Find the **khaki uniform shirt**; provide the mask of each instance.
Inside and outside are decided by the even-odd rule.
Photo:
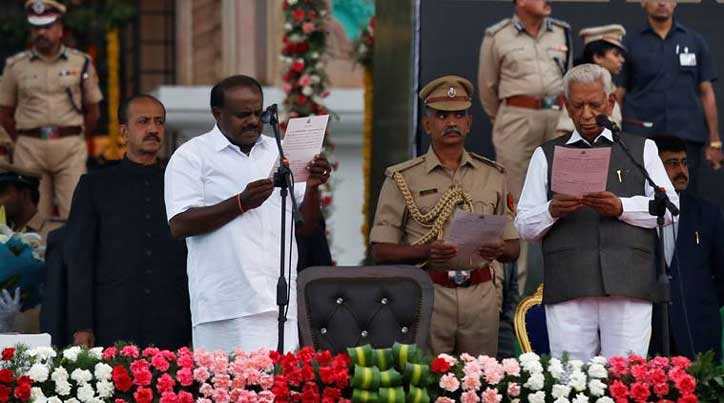
[[[558,136],[566,135],[572,133],[575,129],[574,124],[568,113],[566,108],[564,104],[559,120],[558,124],[556,128],[556,132]],[[622,123],[622,118],[621,109],[617,101],[612,111],[611,120],[615,123],[620,127]]]
[[[506,19],[487,29],[480,50],[478,77],[479,95],[485,111],[493,121],[502,100],[515,95],[523,95],[539,97],[560,95],[563,91],[562,77],[572,64],[571,49],[569,33],[571,28],[567,23],[549,18],[543,24],[536,39],[528,34],[518,17],[514,15],[513,19]]]
[[[0,106],[14,107],[17,130],[31,129],[46,126],[83,126],[83,116],[73,105],[81,109],[83,105],[97,104],[103,98],[99,87],[97,74],[92,62],[88,63],[85,80],[80,76],[86,60],[89,56],[77,50],[62,46],[58,55],[55,59],[47,59],[32,50],[25,51],[7,59],[0,87]],[[70,97],[66,89],[70,89]]]
[[[504,230],[503,239],[518,239],[518,235],[512,223],[513,213],[508,206],[506,185],[502,167],[491,161],[472,153],[464,152],[459,168],[455,172],[451,172],[442,165],[431,147],[427,153],[421,157],[387,168],[386,178],[382,186],[374,221],[370,236],[370,242],[410,245],[427,233],[430,228],[422,225],[410,217],[403,196],[392,177],[395,172],[401,172],[421,213],[425,214],[431,210],[450,187],[456,184],[472,197],[474,212],[489,215],[505,215],[509,217],[509,221]],[[449,268],[467,270],[485,266],[488,262],[481,258],[476,262],[460,262],[457,266]]]

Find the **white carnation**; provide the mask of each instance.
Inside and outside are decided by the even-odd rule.
[[[69,398],[71,399],[65,400],[65,403],[80,403],[77,399],[73,398]]]
[[[56,357],[56,351],[51,347],[37,347],[27,351],[28,355],[42,361],[46,361],[50,358]]]
[[[49,369],[45,365],[36,363],[32,365],[27,374],[34,382],[41,383],[47,381],[49,374]]]
[[[293,6],[297,4],[298,0],[287,0],[287,4],[291,6]]]
[[[324,103],[324,99],[322,97],[315,95],[313,97],[312,95],[312,100],[316,103],[320,105],[323,105]]]
[[[551,391],[551,396],[556,399],[561,398],[566,398],[569,396],[571,389],[570,387],[558,384],[554,384]]]
[[[581,370],[584,364],[581,360],[572,360],[568,362],[569,367],[573,370],[571,371],[576,371]]]
[[[315,51],[310,53],[310,58],[314,60],[318,59],[320,56],[321,55],[317,52]]]
[[[56,381],[55,384],[55,393],[61,396],[66,396],[70,394],[71,392],[71,384],[66,381]]]
[[[106,399],[112,397],[115,389],[113,383],[105,380],[100,380],[96,385],[98,396],[102,399]]]
[[[79,384],[81,385],[89,382],[93,380],[93,374],[88,370],[83,370],[79,368],[76,368],[71,374],[71,379],[75,381]]]
[[[82,350],[79,346],[75,346],[67,349],[63,351],[63,357],[68,360],[72,362],[74,362],[77,360],[78,356]]]
[[[597,379],[594,379],[589,382],[589,390],[592,396],[603,396],[607,387],[601,380]]]
[[[320,83],[321,81],[321,79],[319,75],[311,75],[311,81],[316,84]]]
[[[583,372],[579,371],[575,371],[570,375],[569,385],[574,389],[579,392],[584,391],[586,388],[587,380],[586,376]]]
[[[530,362],[536,362],[540,361],[540,357],[536,354],[531,352],[527,353],[523,353],[519,358],[519,363],[524,364]]]
[[[612,398],[605,396],[603,397],[601,397],[596,400],[596,403],[615,403],[615,402]]]
[[[570,400],[566,398],[560,397],[561,398],[557,398],[553,403],[570,403]]]
[[[582,393],[578,393],[573,400],[572,403],[587,403],[589,402],[589,398]]]
[[[523,386],[528,389],[535,391],[537,391],[543,388],[545,379],[543,374],[537,373],[530,376],[530,377]]]
[[[102,399],[95,397],[91,399],[90,400],[88,403],[104,403],[106,402]]]
[[[77,393],[77,398],[82,402],[88,402],[94,397],[95,393],[95,392],[91,384],[86,383],[84,384],[78,388]]]
[[[541,373],[543,372],[543,368],[541,363],[537,361],[530,361],[532,362],[527,362],[522,364],[522,368],[526,371],[532,374],[536,374]]]
[[[105,363],[96,363],[94,370],[94,375],[96,379],[101,380],[109,380],[112,378],[112,374],[113,368]]]
[[[302,90],[302,94],[306,96],[311,96],[314,92],[312,87],[308,86],[304,86]]]
[[[601,356],[597,356],[591,359],[591,361],[592,364],[597,364],[604,365],[604,367],[607,363],[607,359],[605,357]]]
[[[66,369],[62,367],[58,367],[56,368],[55,368],[51,376],[52,380],[57,383],[63,381],[67,381],[69,377],[69,375]]]
[[[49,398],[48,399],[46,403],[63,403],[61,399],[60,400],[57,396],[53,396]]]
[[[588,375],[593,378],[603,379],[608,377],[608,373],[606,369],[603,365],[599,364],[593,364],[589,367],[588,371]]]
[[[555,358],[552,358],[549,362],[548,367],[548,371],[554,379],[561,379],[564,373],[564,369],[561,361]]]
[[[97,360],[102,360],[103,358],[103,348],[101,347],[96,347],[89,350],[89,355],[93,358]]]
[[[47,398],[40,387],[32,387],[31,390],[31,400],[35,403],[43,403],[47,401]]]
[[[535,393],[528,396],[528,401],[531,403],[545,403],[545,401],[546,395],[544,391],[539,391]]]
[[[284,27],[285,31],[291,31],[293,29],[293,25],[292,24],[287,22],[287,23],[284,24]]]

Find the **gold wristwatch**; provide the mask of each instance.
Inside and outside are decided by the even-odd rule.
[[[713,141],[708,144],[709,149],[710,148],[712,148],[720,150],[722,149],[722,142],[720,141]]]

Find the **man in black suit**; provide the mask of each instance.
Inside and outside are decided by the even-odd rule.
[[[654,137],[660,155],[670,179],[680,196],[681,214],[673,225],[665,227],[664,237],[666,241],[665,254],[668,269],[671,279],[670,337],[672,355],[683,355],[693,358],[697,353],[711,350],[715,352],[717,360],[721,360],[722,325],[719,308],[724,304],[724,221],[720,207],[697,197],[687,191],[689,180],[686,145],[682,140],[676,137],[660,135]],[[654,335],[652,346],[653,352],[660,352],[659,340]]]

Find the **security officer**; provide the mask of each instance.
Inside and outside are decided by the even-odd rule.
[[[717,80],[717,71],[709,46],[703,36],[673,17],[677,2],[665,1],[643,1],[641,5],[647,17],[647,23],[643,28],[630,31],[623,42],[629,51],[629,57],[621,76],[619,92],[623,98],[623,128],[626,132],[646,136],[664,133],[672,134],[686,142],[690,181],[688,192],[698,193],[699,171],[702,161],[702,153],[713,169],[719,169],[724,159],[718,121],[716,99],[712,83]]]
[[[551,13],[550,0],[515,0],[515,16],[505,19],[487,29],[481,45],[478,77],[479,93],[482,105],[493,125],[492,138],[496,153],[496,161],[506,168],[508,190],[519,199],[529,161],[535,148],[544,142],[555,137],[555,131],[563,105],[563,94],[562,77],[572,64],[572,49],[570,35],[570,26],[566,23],[549,17]],[[519,288],[524,291],[527,274],[527,248],[522,244],[521,257],[518,262]]]
[[[31,25],[32,48],[7,59],[0,87],[0,123],[15,141],[13,155],[15,162],[19,165],[43,172],[38,216],[43,220],[53,214],[56,202],[60,218],[67,218],[73,192],[81,174],[85,172],[87,152],[83,134],[92,132],[100,115],[99,103],[102,98],[95,69],[88,55],[62,45],[63,27],[60,20],[65,11],[65,6],[54,0],[32,0],[25,3],[28,20]]]
[[[618,24],[610,24],[610,25],[591,27],[582,29],[579,34],[583,41],[584,47],[582,57],[576,61],[576,64],[581,64],[590,63],[599,65],[605,68],[614,76],[618,74],[622,71],[625,60],[626,49],[622,42],[626,32],[624,27]],[[568,135],[575,130],[575,126],[564,106],[556,129],[558,136]],[[622,121],[621,109],[618,101],[614,106],[614,108],[611,116],[611,120],[621,127]]]
[[[472,122],[469,110],[474,87],[468,80],[457,76],[444,76],[427,84],[418,94],[426,106],[422,124],[431,138],[431,147],[425,155],[388,168],[381,191],[370,239],[374,259],[381,264],[416,264],[427,270],[435,286],[435,291],[430,340],[432,350],[435,354],[444,353],[457,354],[465,352],[475,355],[484,354],[495,357],[497,346],[500,296],[495,284],[491,263],[514,261],[519,253],[518,235],[509,220],[501,240],[491,244],[481,244],[476,257],[465,259],[457,256],[457,248],[443,241],[445,230],[455,209],[463,209],[486,215],[504,215],[512,217],[503,168],[494,162],[465,150],[464,143]]]

